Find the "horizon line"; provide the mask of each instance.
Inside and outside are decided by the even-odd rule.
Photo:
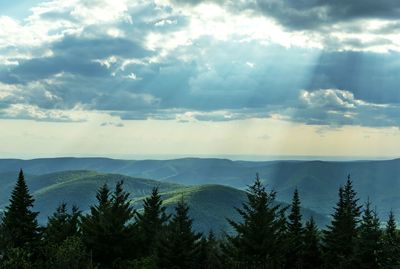
[[[236,154],[223,154],[219,155],[207,154],[135,154],[105,155],[80,154],[62,155],[43,155],[39,154],[35,155],[17,156],[0,156],[0,160],[23,160],[25,161],[41,159],[55,159],[80,158],[91,159],[100,158],[118,160],[134,161],[153,160],[158,160],[162,161],[182,159],[225,159],[233,161],[248,161],[252,162],[273,161],[349,161],[382,161],[399,159],[400,156],[351,156],[329,155],[258,155]]]

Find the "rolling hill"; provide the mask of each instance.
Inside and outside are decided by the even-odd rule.
[[[120,180],[124,180],[124,189],[130,193],[133,205],[136,209],[141,210],[142,205],[142,201],[151,191],[153,187],[158,186],[164,200],[168,212],[172,213],[174,207],[182,197],[187,201],[190,207],[190,214],[194,221],[194,228],[198,231],[207,232],[211,229],[218,233],[224,231],[229,232],[230,228],[225,218],[239,220],[239,216],[233,207],[240,207],[242,203],[246,200],[246,196],[245,192],[231,187],[220,185],[208,185],[186,186],[170,183],[132,177],[116,174],[108,174],[84,170],[77,171],[68,171],[52,173],[38,176],[27,174],[25,177],[28,185],[35,198],[35,210],[40,211],[39,221],[44,224],[49,216],[61,202],[65,202],[70,205],[76,205],[86,213],[90,205],[95,203],[95,195],[98,188],[106,182],[111,188]],[[328,218],[311,210],[302,208],[305,219],[312,215],[320,225],[324,225],[328,222]],[[2,189],[2,198],[0,202],[1,208],[5,207],[8,201],[8,198],[15,182],[8,179],[7,188]],[[10,173],[0,175],[0,179],[4,179]],[[14,172],[13,178],[17,177]]]
[[[299,189],[302,202],[304,206],[326,215],[331,213],[337,199],[337,190],[345,181],[350,172],[361,203],[369,197],[384,219],[389,210],[393,209],[396,215],[400,217],[400,160],[331,162],[323,161],[267,161],[263,162],[235,161],[224,159],[209,159],[191,158],[168,160],[118,160],[103,158],[52,158],[28,160],[6,159],[0,160],[0,172],[14,172],[22,167],[29,175],[41,174],[69,170],[92,170],[104,173],[115,173],[140,178],[148,178],[164,182],[170,182],[185,185],[218,184],[243,189],[253,181],[255,173],[258,172],[269,188],[277,191],[279,200],[289,203],[295,186]],[[8,181],[4,180],[6,187]],[[3,182],[1,174],[0,179]]]

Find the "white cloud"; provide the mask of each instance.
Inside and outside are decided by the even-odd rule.
[[[54,109],[48,110],[40,108],[37,106],[25,104],[11,104],[10,106],[4,109],[0,110],[0,117],[8,119],[26,119],[39,121],[62,122],[79,122],[86,121],[87,117],[84,112],[78,108],[70,110],[60,110]]]
[[[310,91],[302,90],[299,95],[299,99],[302,104],[309,108],[317,108],[336,109],[340,110],[345,109],[353,109],[357,108],[361,106],[378,107],[388,107],[388,105],[382,104],[375,104],[366,102],[362,100],[356,99],[353,93],[349,91],[337,89],[321,89],[316,91]]]

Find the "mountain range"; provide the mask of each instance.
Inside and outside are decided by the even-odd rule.
[[[391,209],[398,215],[400,214],[400,159],[375,161],[266,161],[262,162],[248,161],[232,161],[227,159],[199,158],[190,158],[167,160],[121,160],[102,158],[50,158],[29,160],[7,159],[0,160],[0,205],[5,206],[19,169],[24,169],[28,184],[37,201],[36,206],[42,213],[42,218],[53,212],[58,203],[63,201],[80,206],[84,211],[94,202],[96,189],[105,182],[109,182],[112,187],[117,180],[124,180],[127,189],[132,195],[134,205],[140,210],[141,201],[150,191],[152,187],[158,186],[170,210],[182,196],[188,201],[192,209],[192,215],[195,219],[194,225],[198,230],[205,231],[210,228],[225,231],[229,229],[225,218],[238,218],[234,208],[240,206],[245,199],[244,189],[253,182],[256,173],[258,173],[269,190],[277,190],[277,200],[283,204],[290,203],[294,189],[299,188],[304,214],[316,216],[320,225],[325,225],[328,221],[337,200],[338,187],[345,182],[350,174],[362,204],[369,198],[384,220]]]

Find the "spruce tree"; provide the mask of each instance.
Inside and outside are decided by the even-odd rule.
[[[24,248],[31,250],[37,245],[39,238],[39,227],[37,221],[38,212],[32,211],[34,200],[30,193],[25,181],[23,172],[21,169],[20,171],[16,185],[12,192],[9,204],[6,208],[2,221],[2,245],[3,251],[9,250],[13,248]]]
[[[216,269],[223,268],[220,255],[220,248],[219,248],[217,239],[216,239],[214,234],[211,230],[206,238],[204,235],[201,239],[200,244],[200,253],[198,259],[198,261],[199,269]]]
[[[143,213],[136,215],[136,220],[138,231],[138,236],[141,242],[140,243],[141,247],[140,254],[142,256],[149,256],[153,255],[161,232],[162,232],[165,227],[166,223],[171,216],[165,213],[166,207],[162,206],[162,200],[157,188],[153,188],[151,196],[147,198],[143,201]]]
[[[182,198],[175,208],[175,214],[168,226],[166,231],[160,239],[156,254],[156,258],[157,268],[170,269],[189,269],[198,268],[197,260],[199,253],[199,239],[201,238],[201,234],[195,233],[192,229],[192,219],[189,218],[188,214],[189,208]]]
[[[96,206],[92,206],[88,215],[82,217],[82,228],[83,240],[89,252],[91,253],[94,264],[99,264],[101,268],[107,268],[115,266],[116,263],[132,258],[134,255],[134,228],[132,222],[134,215],[134,210],[130,204],[129,194],[124,191],[122,182],[117,182],[114,193],[111,193],[106,183],[100,188],[96,196],[98,203]]]
[[[224,248],[225,255],[231,258],[231,267],[236,268],[279,268],[284,264],[285,248],[284,239],[285,223],[284,212],[286,209],[275,203],[275,197],[276,193],[273,191],[267,193],[257,173],[255,183],[248,188],[247,197],[247,202],[242,204],[242,209],[236,209],[239,214],[242,218],[242,222],[228,221],[236,233],[236,236],[228,236],[228,241]]]
[[[303,248],[303,231],[302,218],[300,210],[300,200],[299,195],[297,187],[294,192],[291,207],[290,213],[288,217],[287,232],[288,243],[286,249],[287,247],[287,255],[286,268],[302,268],[301,261],[301,252]]]
[[[371,210],[369,199],[365,205],[365,209],[363,213],[360,229],[356,255],[358,268],[375,268],[381,268],[382,264],[382,254],[383,250],[382,245],[382,235],[380,227],[380,222],[377,216],[375,211]]]
[[[310,218],[306,223],[304,230],[304,240],[302,253],[302,264],[303,268],[311,268],[316,269],[321,268],[322,264],[322,257],[320,241],[318,229],[314,221],[313,217]]]
[[[389,217],[387,221],[385,230],[383,234],[383,268],[396,268],[400,267],[400,237],[393,211],[391,210],[389,214]]]
[[[63,241],[69,237],[74,236],[79,236],[79,220],[81,213],[79,209],[75,206],[72,207],[71,213],[68,213],[66,203],[62,203],[56,210],[53,215],[48,218],[47,225],[44,232],[44,238],[48,243],[52,243],[59,244]]]
[[[339,189],[339,200],[336,206],[334,214],[333,213],[331,223],[324,232],[325,266],[327,268],[353,268],[355,259],[354,255],[355,251],[356,240],[358,235],[358,226],[360,214],[360,207],[349,175],[345,186]]]

